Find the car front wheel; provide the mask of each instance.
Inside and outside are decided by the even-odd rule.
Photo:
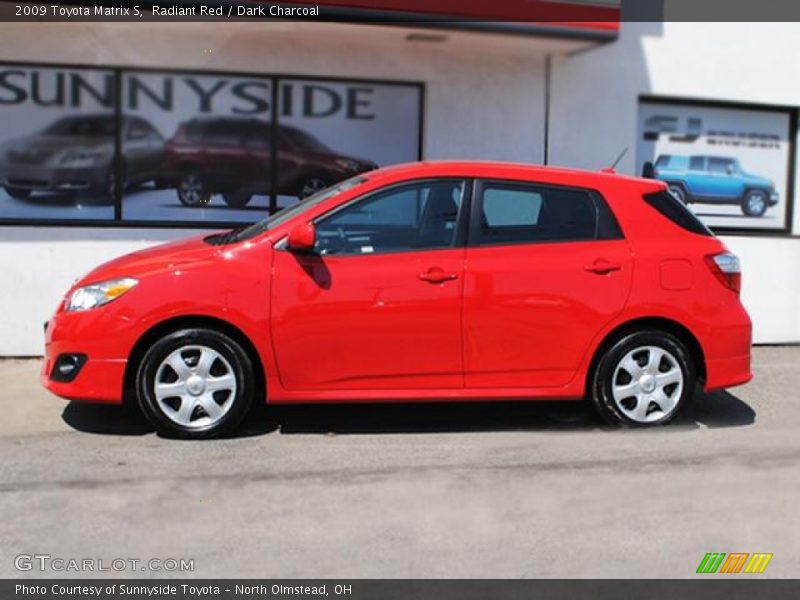
[[[590,391],[591,400],[602,417],[609,423],[617,426],[642,427],[663,425],[671,421],[692,394],[696,379],[694,364],[686,348],[681,341],[666,332],[654,331],[644,331],[626,335],[614,343],[604,351],[593,372]]]
[[[136,394],[141,409],[159,433],[171,437],[194,438],[210,438],[232,431],[241,421],[251,406],[254,393],[252,363],[247,354],[237,342],[225,334],[214,330],[197,328],[176,331],[165,336],[153,344],[143,358],[137,371]]]
[[[766,212],[768,205],[768,200],[767,193],[762,190],[750,190],[745,194],[741,205],[742,211],[745,215],[755,217],[760,217]]]

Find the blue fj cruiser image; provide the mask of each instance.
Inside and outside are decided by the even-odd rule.
[[[667,183],[671,193],[684,204],[696,203],[726,205],[739,205],[746,216],[757,217],[763,216],[768,207],[777,204],[778,196],[773,182],[766,178],[744,172],[737,158],[714,156],[702,156],[660,155],[655,164],[654,177]]]

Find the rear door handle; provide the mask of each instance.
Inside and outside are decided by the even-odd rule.
[[[457,279],[458,275],[455,273],[448,273],[439,267],[431,267],[425,272],[419,274],[419,279],[431,283],[440,283]]]
[[[614,271],[618,271],[622,269],[622,265],[618,263],[612,263],[604,259],[598,259],[591,264],[585,267],[586,271],[597,274],[607,274]]]

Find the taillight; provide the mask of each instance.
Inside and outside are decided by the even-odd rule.
[[[741,288],[741,268],[739,259],[735,254],[728,252],[706,256],[705,260],[710,269],[717,279],[724,285],[739,295]]]

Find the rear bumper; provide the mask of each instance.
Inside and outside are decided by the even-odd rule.
[[[706,381],[704,387],[704,391],[710,391],[737,386],[747,383],[752,379],[751,364],[751,356],[749,353],[745,355],[727,358],[713,359],[706,360]]]

